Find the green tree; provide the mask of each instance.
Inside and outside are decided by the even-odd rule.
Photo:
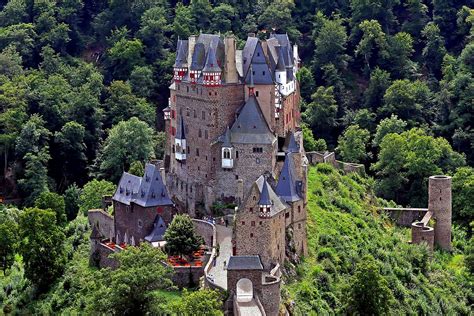
[[[38,196],[35,201],[35,207],[44,210],[50,210],[54,212],[56,216],[56,223],[63,227],[66,225],[67,220],[65,210],[65,202],[64,198],[60,195],[56,193],[52,192],[48,192],[44,191]]]
[[[74,219],[75,219],[78,213],[79,209],[81,190],[76,184],[77,183],[70,184],[64,193],[65,209],[66,214],[68,222]]]
[[[234,7],[228,4],[224,3],[220,3],[219,5],[215,6],[212,10],[212,17],[213,15],[212,24],[212,29],[216,32],[221,32],[225,33],[232,30],[233,22],[236,18],[237,13]]]
[[[135,161],[133,162],[132,162],[128,171],[128,173],[141,177],[143,176],[144,172],[144,164],[140,161]]]
[[[134,116],[143,121],[147,122],[150,126],[154,126],[155,116],[155,108],[147,102],[146,99],[137,97],[132,93],[132,89],[129,83],[122,81],[113,81],[107,90],[108,96],[105,101],[105,105],[107,109],[107,125],[117,124],[119,122],[127,120]]]
[[[130,40],[125,38],[122,38],[115,43],[108,51],[108,56],[111,62],[112,71],[114,78],[119,79],[124,79],[128,77],[135,66],[143,65],[143,54],[144,50],[142,42],[138,39],[134,39]]]
[[[379,110],[379,114],[385,117],[392,114],[396,114],[400,118],[406,121],[410,127],[416,126],[417,124],[432,120],[434,110],[432,100],[433,96],[428,86],[423,82],[418,80],[413,82],[405,79],[403,80],[395,80],[392,84],[386,91],[384,97],[384,104]]]
[[[56,214],[52,211],[35,208],[30,208],[21,213],[19,227],[21,242],[20,250],[25,266],[25,276],[37,287],[40,292],[46,291],[53,283],[57,277],[61,275],[65,262],[64,248],[63,244],[65,237],[63,232],[60,227],[56,224]]]
[[[335,18],[330,20],[324,17],[319,11],[316,18],[322,20],[322,25],[319,31],[316,31],[315,38],[315,43],[314,60],[316,67],[320,68],[328,64],[333,64],[339,71],[346,68],[348,59],[348,55],[346,54],[347,36],[346,28],[342,25],[343,21],[339,18]]]
[[[118,268],[113,270],[107,269],[99,270],[96,275],[96,279],[94,288],[88,300],[87,313],[100,313],[116,315],[143,315],[154,308],[158,303],[154,292],[158,290],[173,289],[171,278],[173,272],[171,268],[165,264],[166,257],[161,250],[154,248],[147,243],[141,243],[140,247],[128,247],[124,250],[112,256],[118,263]],[[111,300],[110,297],[120,297],[120,300]]]
[[[403,4],[406,9],[408,16],[402,24],[401,30],[410,34],[414,37],[415,40],[420,38],[421,32],[426,24],[429,20],[428,14],[428,5],[424,4],[422,0],[406,0]]]
[[[280,31],[288,31],[291,26],[292,16],[291,18],[291,13],[295,6],[294,2],[291,0],[277,0],[271,2],[264,8],[262,13],[258,19],[258,23],[261,27],[269,32],[272,30]]]
[[[330,139],[333,129],[337,124],[336,120],[338,108],[334,95],[334,87],[318,87],[316,91],[312,96],[312,102],[308,104],[307,108],[303,114],[303,119],[311,128],[316,134],[321,136],[325,139]]]
[[[153,62],[164,54],[163,49],[167,43],[166,41],[165,32],[170,30],[170,27],[167,22],[167,14],[165,6],[156,6],[158,7],[153,7],[144,12],[144,13],[141,17],[140,29],[138,34],[146,47],[144,52],[148,62]]]
[[[298,79],[298,81],[300,85],[300,89],[301,97],[307,102],[309,102],[311,98],[312,91],[314,91],[315,85],[315,81],[311,72],[309,68],[308,68],[304,66],[299,69],[299,70],[296,75]]]
[[[94,179],[84,185],[79,198],[79,209],[82,214],[87,215],[87,211],[91,209],[96,209],[102,207],[102,197],[105,195],[111,195],[115,192],[116,186],[112,183],[105,180],[100,180]]]
[[[163,159],[165,152],[166,140],[166,136],[167,138],[166,132],[161,131],[163,132],[157,132],[154,138],[155,146],[155,155],[157,159]]]
[[[474,206],[472,202],[474,199],[474,168],[470,167],[463,167],[457,169],[452,179],[453,211],[454,219],[461,222],[466,225],[474,221]]]
[[[27,153],[24,157],[26,164],[24,175],[18,182],[21,190],[24,196],[26,196],[25,201],[25,205],[32,205],[35,200],[41,193],[49,190],[48,185],[48,181],[49,183],[47,164],[50,159],[49,152],[45,149],[44,149],[37,153]]]
[[[222,300],[221,296],[218,291],[210,290],[206,290],[202,289],[197,291],[189,291],[184,288],[183,293],[181,300],[172,302],[169,307],[172,313],[188,315],[209,315],[207,316],[215,315],[213,316],[223,315],[222,308]]]
[[[113,181],[118,181],[123,171],[127,170],[130,165],[133,161],[147,161],[154,157],[154,131],[144,122],[134,117],[129,120],[120,122],[111,129],[108,136],[101,149],[99,158],[98,156],[100,172],[109,177]]]
[[[350,286],[348,309],[351,313],[362,315],[377,315],[388,314],[394,298],[387,281],[380,273],[380,268],[372,256],[365,256],[362,260],[357,266],[357,267]]]
[[[84,142],[85,132],[85,128],[77,122],[72,121],[66,123],[59,132],[56,132],[55,137],[55,142],[59,145],[60,151],[60,157],[62,162],[62,166],[64,183],[63,187],[75,181],[82,184],[84,180],[87,162],[87,158],[85,154],[86,150],[86,146]]]
[[[18,230],[18,225],[15,219],[8,214],[8,210],[5,208],[0,210],[0,263],[4,274],[9,267],[13,264],[16,252],[18,248],[19,239]]]
[[[367,89],[364,93],[364,102],[366,107],[374,110],[375,111],[382,106],[383,97],[387,89],[391,84],[390,75],[389,73],[377,67],[371,73],[370,78],[369,85]]]
[[[211,22],[212,6],[209,0],[192,0],[190,4],[191,13],[195,24],[198,30],[203,31],[208,31],[210,28]]]
[[[190,34],[195,34],[197,30],[196,31],[196,26],[194,22],[193,17],[190,6],[185,6],[180,2],[176,5],[175,12],[175,17],[173,21],[173,31],[174,35],[178,38],[188,38]]]
[[[444,40],[440,33],[439,27],[434,23],[430,21],[423,29],[422,34],[425,39],[425,47],[423,48],[422,55],[424,59],[424,65],[432,75],[434,75],[438,80],[441,76],[441,71],[443,59],[446,52]]]
[[[187,215],[181,215],[177,214],[179,215],[175,215],[172,221],[165,232],[164,239],[167,242],[165,248],[166,252],[171,255],[191,255],[193,251],[197,250],[203,242],[202,238],[195,233],[193,224],[191,218]]]
[[[366,73],[370,73],[372,68],[377,65],[381,65],[385,59],[389,58],[389,46],[386,34],[384,33],[380,24],[377,20],[364,20],[359,26],[363,34],[356,48],[355,52],[356,56],[361,56],[363,59]]]
[[[389,60],[388,64],[392,74],[398,78],[403,78],[411,74],[416,70],[415,65],[410,59],[411,56],[414,51],[413,46],[413,40],[412,36],[408,33],[400,32],[389,38],[388,42],[389,46],[388,51],[389,56]]]
[[[356,163],[363,162],[368,156],[367,150],[367,146],[370,136],[370,134],[368,130],[360,128],[358,125],[350,125],[338,139],[338,145],[337,149],[342,157],[343,161],[348,162]]]
[[[305,124],[304,123],[301,125],[303,134],[305,151],[309,152],[310,151],[326,151],[327,149],[327,145],[325,140],[323,139],[315,139],[313,133],[309,127]]]
[[[395,133],[400,134],[406,129],[407,123],[396,116],[396,115],[392,114],[391,117],[383,119],[379,123],[376,128],[376,132],[372,143],[376,147],[380,146],[381,142],[385,136],[390,133]]]
[[[20,134],[16,141],[16,148],[15,150],[18,157],[23,158],[26,154],[31,153],[37,153],[44,149],[45,150],[49,149],[48,143],[51,132],[44,126],[45,122],[41,116],[34,114],[29,119],[26,123],[21,130]]]
[[[385,33],[389,34],[396,23],[396,18],[393,12],[394,6],[398,5],[400,0],[351,0],[350,5],[352,10],[351,21],[350,21],[353,28],[353,33],[358,33],[358,25],[360,28],[360,23],[364,21],[375,20],[380,24]]]
[[[155,83],[153,79],[153,72],[151,67],[145,66],[139,66],[134,68],[130,76],[130,85],[132,89],[133,93],[140,97],[145,98],[149,97],[152,93],[155,86]],[[114,84],[115,82],[111,83]]]

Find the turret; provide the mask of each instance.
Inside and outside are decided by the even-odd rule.
[[[203,84],[209,86],[216,86],[221,84],[222,80],[221,76],[222,74],[222,70],[218,64],[217,61],[216,54],[216,50],[212,47],[210,47],[209,50],[207,58],[206,63],[203,70],[202,69],[203,77]]]
[[[230,131],[228,127],[224,136],[224,141],[222,147],[222,158],[221,156],[222,162],[222,168],[229,168],[227,169],[233,168],[233,147],[230,141]]]
[[[186,40],[178,40],[177,47],[177,54],[175,62],[173,66],[174,70],[174,80],[179,82],[179,81],[183,80],[186,74],[188,66],[188,41]]]
[[[451,236],[452,214],[451,177],[442,175],[438,175],[429,177],[429,193],[428,210],[434,213],[435,223],[434,229],[435,231],[435,244],[444,250],[451,250]]]
[[[275,72],[275,81],[279,84],[284,86],[287,82],[287,76],[285,64],[284,62],[283,49],[282,47],[278,47],[278,59]]]
[[[260,211],[259,216],[264,218],[272,216],[271,215],[272,203],[270,198],[268,186],[268,183],[265,178],[264,180],[260,197],[259,202],[259,209]]]
[[[181,161],[187,160],[186,159],[186,146],[185,129],[183,119],[180,115],[178,126],[175,138],[175,159]]]

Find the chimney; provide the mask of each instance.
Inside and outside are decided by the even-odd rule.
[[[189,71],[192,63],[192,58],[196,42],[197,38],[197,36],[195,35],[190,35],[188,41],[188,54],[187,59],[188,69]]]
[[[225,37],[225,79],[226,83],[238,83],[238,75],[236,67],[236,44],[234,35],[230,35]]]

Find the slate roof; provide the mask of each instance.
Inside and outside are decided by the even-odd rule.
[[[180,116],[178,121],[178,125],[175,137],[177,139],[186,139],[185,134],[184,120],[183,120],[182,116]]]
[[[261,262],[260,258],[257,254],[252,256],[231,256],[229,259],[227,266],[227,270],[263,270],[263,266]]]
[[[230,128],[229,130],[228,126],[225,133],[223,136],[222,143],[223,141],[222,147],[232,147],[231,140]]]
[[[264,178],[259,201],[259,205],[272,205],[271,199],[270,198],[268,186],[269,186],[265,178]]]
[[[140,177],[124,172],[121,178],[118,186],[112,199],[115,201],[128,205],[132,203],[145,207],[151,207],[163,205],[172,205],[173,203],[170,199],[165,185],[163,182],[159,169],[153,164],[146,164],[144,176]]]
[[[264,176],[260,176],[255,182],[259,191],[262,196],[262,191],[264,187],[264,182],[266,182],[267,184],[268,195],[272,206],[270,211],[270,215],[271,217],[275,215],[288,208],[288,205],[281,199],[269,185]]]
[[[192,56],[192,59],[190,69],[193,70],[202,70],[205,64],[206,58],[206,51],[205,47],[203,43],[196,43],[194,49]]]
[[[242,53],[242,54],[243,74],[247,74],[251,63],[252,57],[258,42],[258,38],[254,37],[248,37]]]
[[[166,224],[163,219],[160,215],[157,215],[154,221],[154,226],[150,234],[145,237],[145,240],[149,242],[155,242],[164,240],[164,237],[163,237],[165,233],[167,228]]]
[[[208,51],[208,53],[206,63],[203,69],[203,72],[221,72],[222,70],[217,63],[216,52],[215,48],[211,47],[210,47]]]
[[[272,133],[266,121],[255,96],[254,95],[250,95],[247,101],[240,111],[236,119],[231,128],[231,143],[258,144],[272,144],[276,138]]]
[[[283,49],[280,47],[276,47],[276,49],[278,53],[278,59],[276,67],[276,70],[282,71],[286,71],[285,60],[284,61]]]
[[[173,67],[178,68],[185,68],[189,65],[187,65],[188,45],[188,40],[178,40],[177,45],[177,54],[175,62]]]
[[[296,173],[292,156],[292,152],[286,155],[283,167],[282,168],[275,191],[277,195],[287,202],[294,202],[299,200],[302,198],[298,194],[298,182],[296,178]]]
[[[290,153],[295,153],[299,152],[299,146],[296,141],[293,132],[290,132],[289,135],[289,142],[288,147],[286,151]]]

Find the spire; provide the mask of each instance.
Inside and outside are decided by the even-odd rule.
[[[232,147],[230,136],[230,130],[228,126],[224,135],[223,147],[228,147],[228,148]]]
[[[282,51],[282,47],[278,47],[278,59],[276,67],[276,70],[280,71],[284,71],[286,70],[285,66],[283,53]]]
[[[268,185],[268,184],[265,177],[262,188],[262,191],[260,196],[259,205],[263,205],[267,206],[272,204],[270,199]]]
[[[295,169],[291,153],[287,153],[285,159],[284,164],[281,171],[278,181],[278,183],[275,189],[275,193],[282,198],[287,202],[293,202],[301,199],[297,192],[297,182],[295,176]]]
[[[254,94],[254,85],[253,72],[253,68],[251,63],[249,70],[250,74],[250,84],[248,86],[249,92],[249,96],[253,96]]]
[[[176,137],[174,138],[179,139],[186,139],[185,134],[184,122],[182,116],[180,116],[179,119],[178,125],[179,125],[177,129]]]
[[[299,147],[295,139],[293,132],[289,132],[289,142],[287,150],[288,153],[295,153],[299,152]]]
[[[205,66],[204,67],[203,72],[220,72],[222,71],[218,64],[216,56],[216,50],[211,46],[209,49]]]

